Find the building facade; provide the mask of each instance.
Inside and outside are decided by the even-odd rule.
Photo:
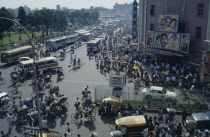
[[[137,29],[137,25],[138,23],[137,20],[138,22],[137,17],[138,13],[137,15],[138,9],[138,4],[136,0],[134,0],[133,5],[132,21],[132,35],[133,39],[137,39],[138,32]]]
[[[165,15],[163,14],[172,15],[178,15],[178,19],[177,24],[178,28],[176,33],[182,35],[183,33],[188,34],[190,34],[189,52],[187,54],[183,54],[178,51],[176,51],[174,55],[173,53],[174,51],[167,50],[165,51],[172,52],[171,55],[174,56],[178,55],[179,56],[184,57],[187,61],[191,63],[200,64],[201,60],[202,52],[202,44],[203,40],[209,40],[210,38],[210,0],[155,0],[139,0],[139,20],[138,29],[139,31],[138,36],[140,47],[143,52],[143,53],[148,54],[155,56],[156,55],[154,47],[149,47],[149,49],[146,45],[146,39],[148,31],[153,31],[157,32],[159,31],[160,23],[158,23],[160,16],[158,15]]]

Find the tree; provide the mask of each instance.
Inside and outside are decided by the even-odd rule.
[[[10,33],[10,29],[13,25],[14,23],[10,21],[1,19],[0,24],[0,38],[2,41],[2,45],[3,47],[3,42],[4,32],[6,31]],[[0,10],[0,17],[3,17],[13,19],[14,17],[9,11],[4,8],[6,7],[2,7]],[[10,38],[10,35],[9,36]]]
[[[24,26],[26,25],[26,13],[25,9],[21,6],[22,7],[19,7],[18,11],[18,15],[19,23]]]

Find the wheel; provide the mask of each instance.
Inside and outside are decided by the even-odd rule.
[[[74,113],[72,113],[71,116],[72,121],[76,122],[77,123],[79,118],[78,114]]]
[[[32,90],[31,96],[33,99],[36,95],[37,94],[33,91]]]
[[[91,115],[89,116],[87,117],[89,118],[87,118],[89,122],[93,123],[93,121],[94,123],[96,119],[95,116]]]
[[[115,131],[115,125],[113,124],[109,124],[110,132]]]
[[[3,77],[1,78],[0,79],[0,85],[7,83],[6,82],[6,81]]]

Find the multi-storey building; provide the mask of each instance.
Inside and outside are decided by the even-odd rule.
[[[163,58],[171,58],[175,57],[177,60],[177,56],[180,60],[184,60],[191,63],[200,64],[201,60],[202,50],[202,44],[203,40],[210,40],[210,0],[139,0],[139,15],[138,32],[139,30],[138,36],[140,47],[144,54],[149,54],[153,56],[163,56]],[[161,51],[157,51],[157,48],[153,46],[147,47],[147,41],[148,31],[152,31],[159,32],[162,24],[160,22],[160,16],[165,14],[169,15],[178,15],[178,19],[174,22],[177,26],[177,31],[172,33],[178,34],[182,37],[182,33],[190,34],[189,50],[185,53],[181,52],[181,45],[179,48],[180,50],[174,51],[162,49]],[[162,23],[166,23],[170,18],[170,16],[168,20],[162,20]],[[155,40],[155,36],[153,36],[153,40]],[[164,55],[159,54],[163,53]]]
[[[137,39],[137,17],[138,13],[137,15],[138,9],[138,4],[136,0],[134,0],[133,5],[132,21],[132,35],[133,39]]]

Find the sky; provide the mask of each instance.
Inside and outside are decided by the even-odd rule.
[[[0,0],[0,7],[13,8],[18,8],[16,7],[27,5],[30,9],[46,7],[51,9],[55,9],[57,4],[58,4],[62,7],[67,7],[73,9],[90,8],[90,6],[95,6],[93,7],[99,6],[106,7],[104,8],[109,8],[111,9],[115,3],[123,4],[126,3],[130,3],[134,1],[132,0]]]

